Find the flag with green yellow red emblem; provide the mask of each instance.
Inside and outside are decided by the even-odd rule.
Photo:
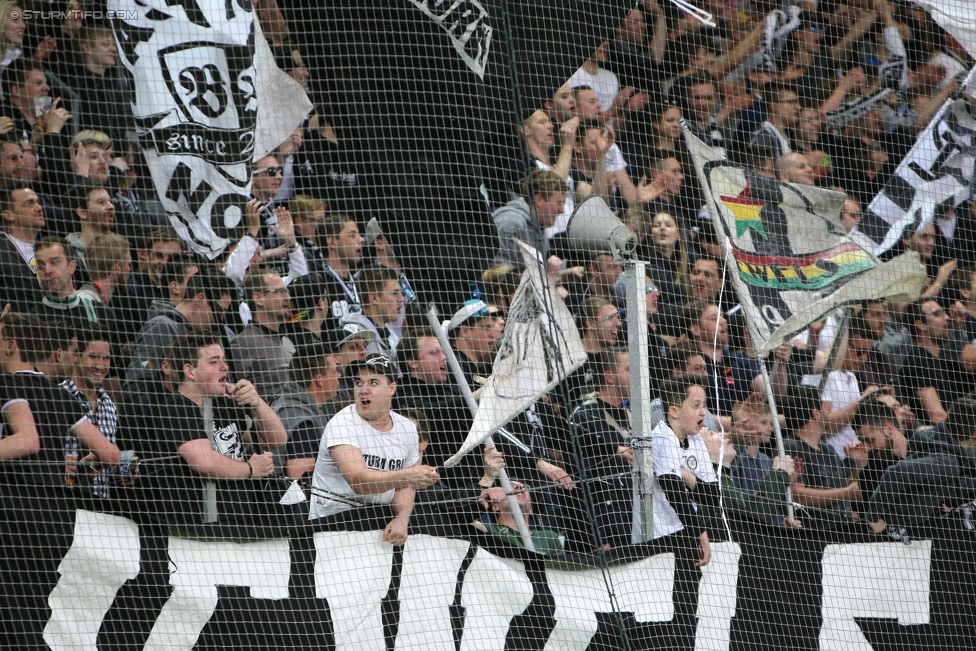
[[[708,206],[718,240],[725,251],[730,276],[746,316],[756,350],[770,351],[837,309],[866,300],[911,300],[920,294],[926,271],[915,253],[904,254],[884,263],[867,247],[847,234],[839,217],[845,195],[818,187],[792,183],[768,177],[729,161],[685,129],[685,136]]]

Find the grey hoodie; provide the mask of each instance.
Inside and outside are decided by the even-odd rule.
[[[79,267],[87,271],[87,263],[85,257],[87,246],[81,239],[81,233],[70,233],[65,238],[66,243],[69,245],[71,255],[78,263]]]
[[[288,443],[284,455],[275,455],[275,460],[283,462],[288,458],[304,456],[302,449],[312,442],[297,440],[298,429],[303,423],[310,422],[313,429],[319,433],[319,438],[313,443],[317,445],[321,440],[321,436],[330,418],[330,413],[334,409],[328,402],[322,409],[316,404],[308,391],[296,382],[290,381],[283,386],[280,394],[271,406],[281,420],[288,437]]]
[[[149,318],[138,333],[123,387],[123,391],[127,395],[142,392],[151,383],[161,381],[160,361],[167,346],[178,337],[189,330],[189,322],[169,301],[155,300],[150,305]]]
[[[524,265],[522,253],[512,238],[516,238],[536,248],[545,260],[549,257],[549,241],[535,216],[524,198],[520,197],[508,202],[491,214],[499,237],[499,249],[496,254],[493,262],[494,266],[505,263],[520,266]]]

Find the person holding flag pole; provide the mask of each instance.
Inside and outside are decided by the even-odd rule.
[[[693,160],[718,239],[724,251],[732,283],[739,295],[756,351],[773,419],[776,446],[779,456],[785,453],[769,371],[761,353],[773,350],[831,312],[867,300],[911,301],[920,295],[926,274],[917,254],[909,252],[882,263],[873,252],[847,235],[840,218],[844,194],[810,186],[764,177],[740,165],[733,164],[693,135],[682,121],[686,144]],[[788,518],[794,518],[790,490],[786,493]]]
[[[474,416],[472,428],[460,449],[443,464],[447,469],[456,465],[463,456],[483,443],[490,442],[490,437],[552,390],[586,362],[587,356],[572,315],[549,282],[539,251],[519,241],[515,241],[522,251],[526,267],[510,308],[505,328],[490,376],[480,390],[480,400],[476,402],[433,306],[427,315],[465,399]],[[517,504],[506,475],[499,476],[526,549],[532,549],[529,529]]]
[[[457,359],[446,332],[440,322],[436,306],[431,304],[427,313],[428,319],[445,355],[449,367],[454,375],[463,397],[473,415],[477,414],[478,406]],[[515,490],[504,467],[498,469],[498,479],[505,493],[505,497],[512,517],[515,522],[524,546],[531,551],[536,552],[528,526],[516,497]],[[493,439],[489,436],[483,440],[488,445],[493,445]]]

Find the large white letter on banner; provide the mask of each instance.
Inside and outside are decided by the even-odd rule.
[[[289,541],[284,539],[242,543],[211,540],[194,540],[170,537],[168,543],[170,561],[170,583],[174,590],[158,617],[145,646],[145,651],[175,651],[179,649],[192,650],[200,634],[210,619],[218,603],[218,585],[249,587],[251,598],[283,600],[289,597],[290,558]]]
[[[902,625],[923,624],[929,622],[930,569],[932,540],[922,540],[907,545],[900,543],[829,545],[825,549],[822,564],[822,611],[823,621],[819,639],[821,651],[874,651],[854,620],[855,617],[894,618]]]
[[[135,579],[139,571],[140,539],[137,525],[129,519],[101,513],[77,510],[72,545],[58,567],[61,577],[48,599],[52,614],[44,629],[43,638],[52,649],[81,649],[96,650],[96,639],[103,618],[111,606],[117,592],[128,580]]]
[[[636,562],[610,568],[610,574],[617,597],[617,606],[624,612],[632,612],[638,622],[649,622],[670,621],[674,616],[674,604],[672,600],[672,590],[675,567],[674,553],[666,553],[648,557]],[[654,589],[649,589],[649,580],[653,577],[661,577],[661,585],[653,584]]]
[[[533,594],[532,586],[525,573],[521,562],[499,558],[479,548],[466,574],[462,592],[462,604],[465,609],[465,620],[461,651],[503,651],[511,619],[525,610],[531,601]]]
[[[454,601],[459,569],[471,544],[467,541],[434,537],[423,535],[411,535],[405,546],[399,595],[400,615],[396,644],[397,650],[454,649],[454,636],[450,607]]]
[[[699,651],[724,651],[729,648],[731,623],[736,608],[738,569],[742,550],[737,543],[731,542],[711,543],[712,561],[702,569],[702,578],[699,585],[697,614],[698,620],[695,649]]]
[[[585,650],[598,627],[597,612],[612,613],[614,608],[607,591],[606,581],[600,569],[573,571],[547,569],[547,579],[556,604],[556,625],[545,647],[545,651]],[[634,613],[638,622],[665,622],[673,619],[674,611],[672,597],[675,563],[673,553],[656,555],[619,568],[611,568],[610,576],[618,601],[617,606],[624,611]]]
[[[579,571],[566,571],[547,568],[547,580],[555,602],[555,616],[556,624],[545,646],[545,651],[568,650],[585,650],[598,627],[597,612],[613,612],[613,607],[607,592],[605,579],[601,570],[596,568]],[[670,583],[667,591],[670,596]],[[654,589],[648,584],[649,591]]]
[[[328,600],[337,650],[385,651],[385,642],[381,604],[389,589],[392,567],[392,546],[382,540],[383,531],[366,532],[319,532],[314,535],[316,554],[314,575],[316,598]]]

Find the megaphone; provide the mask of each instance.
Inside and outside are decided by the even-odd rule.
[[[578,204],[567,225],[567,236],[571,247],[592,251],[609,251],[618,259],[632,257],[638,245],[637,236],[616,217],[603,197],[594,193]]]

